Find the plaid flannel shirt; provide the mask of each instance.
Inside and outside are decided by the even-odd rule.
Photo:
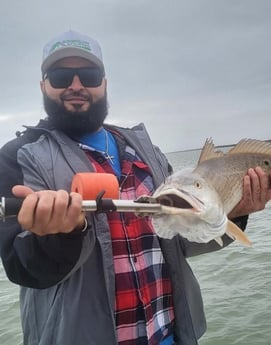
[[[111,233],[115,274],[115,319],[119,345],[157,345],[165,338],[172,333],[174,318],[171,284],[169,279],[157,236],[155,234],[149,217],[138,217],[133,213],[108,213],[108,219]],[[121,163],[122,173],[120,180],[120,195],[121,199],[133,200],[143,194],[149,194],[153,192],[153,183],[149,168],[141,161],[132,148],[126,146],[125,156]],[[113,173],[112,167],[101,155],[101,153],[94,151],[86,151],[91,162],[97,172],[104,172]]]

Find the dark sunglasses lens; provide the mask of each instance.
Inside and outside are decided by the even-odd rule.
[[[66,88],[71,85],[72,82],[75,75],[78,75],[80,81],[84,87],[97,87],[101,85],[103,77],[102,71],[98,68],[80,68],[76,69],[66,68],[59,68],[54,70],[48,71],[47,76],[53,88]]]
[[[97,87],[101,85],[103,77],[102,71],[98,68],[81,68],[83,69],[78,69],[78,75],[81,82],[83,86],[88,87]]]
[[[57,88],[65,88],[71,85],[74,75],[74,71],[70,69],[54,69],[56,70],[49,71],[47,74],[49,80],[52,87]]]

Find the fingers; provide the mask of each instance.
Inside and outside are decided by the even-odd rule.
[[[268,190],[267,197],[268,201],[271,200],[271,171],[268,176]]]
[[[261,168],[257,167],[255,170],[259,176],[260,188],[261,191],[260,196],[261,203],[265,206],[266,202],[269,201],[270,184],[269,181],[269,175],[262,170]]]
[[[77,228],[81,228],[84,224],[85,214],[82,210],[82,197],[80,194],[72,192],[71,194],[70,192],[70,205],[67,209],[67,211],[65,215],[65,220],[67,224],[71,224],[72,223],[73,225],[71,230],[72,230],[76,227]]]
[[[246,175],[243,180],[243,196],[241,200],[235,208],[229,213],[229,218],[234,218],[240,216],[247,215],[254,212],[259,211],[264,209],[266,204],[271,198],[271,192],[270,185],[271,177],[266,173],[259,167],[254,168],[256,169],[251,168]]]
[[[30,188],[26,186],[22,185],[17,185],[12,188],[12,192],[15,196],[19,198],[23,198],[30,194],[31,193],[33,193],[33,190]]]
[[[32,229],[33,225],[34,225],[35,213],[36,208],[38,201],[38,195],[35,193],[30,193],[24,200],[22,206],[19,212],[17,217],[18,221],[22,226],[24,229],[28,230]]]
[[[268,200],[269,188],[269,176],[259,167],[254,168],[256,169],[249,169],[248,172],[248,176],[250,177],[251,189],[251,199],[253,203],[254,203],[256,207],[258,205],[257,209],[259,210],[264,208],[266,203],[269,199]]]
[[[71,232],[74,229],[81,226],[84,220],[84,215],[82,215],[82,197],[77,193],[72,193],[70,194],[63,190],[57,191],[41,191],[29,194],[25,199],[18,215],[18,220],[24,229],[28,230],[41,236],[48,234],[65,233]]]
[[[252,192],[253,194],[252,190],[251,179],[249,175],[247,175],[244,177],[243,184],[243,199],[248,200],[252,200]]]

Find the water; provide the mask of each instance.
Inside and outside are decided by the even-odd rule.
[[[202,291],[208,327],[206,334],[200,340],[200,345],[271,345],[271,231],[270,227],[271,221],[271,205],[269,204],[265,210],[254,214],[250,217],[248,227],[246,232],[253,243],[252,248],[247,248],[235,243],[220,251],[195,257],[189,260],[194,272],[200,283]],[[22,339],[20,323],[18,295],[19,291],[18,287],[8,281],[2,267],[0,265],[0,345],[22,345]],[[200,151],[188,151],[167,154],[175,170],[187,166],[194,166]]]

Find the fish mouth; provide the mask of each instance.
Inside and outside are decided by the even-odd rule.
[[[163,212],[168,213],[180,213],[186,210],[189,211],[200,212],[200,211],[204,205],[204,203],[196,197],[192,195],[184,190],[180,189],[175,189],[169,188],[171,189],[166,189],[157,193],[157,195],[154,194],[153,197],[157,203],[161,205]]]

